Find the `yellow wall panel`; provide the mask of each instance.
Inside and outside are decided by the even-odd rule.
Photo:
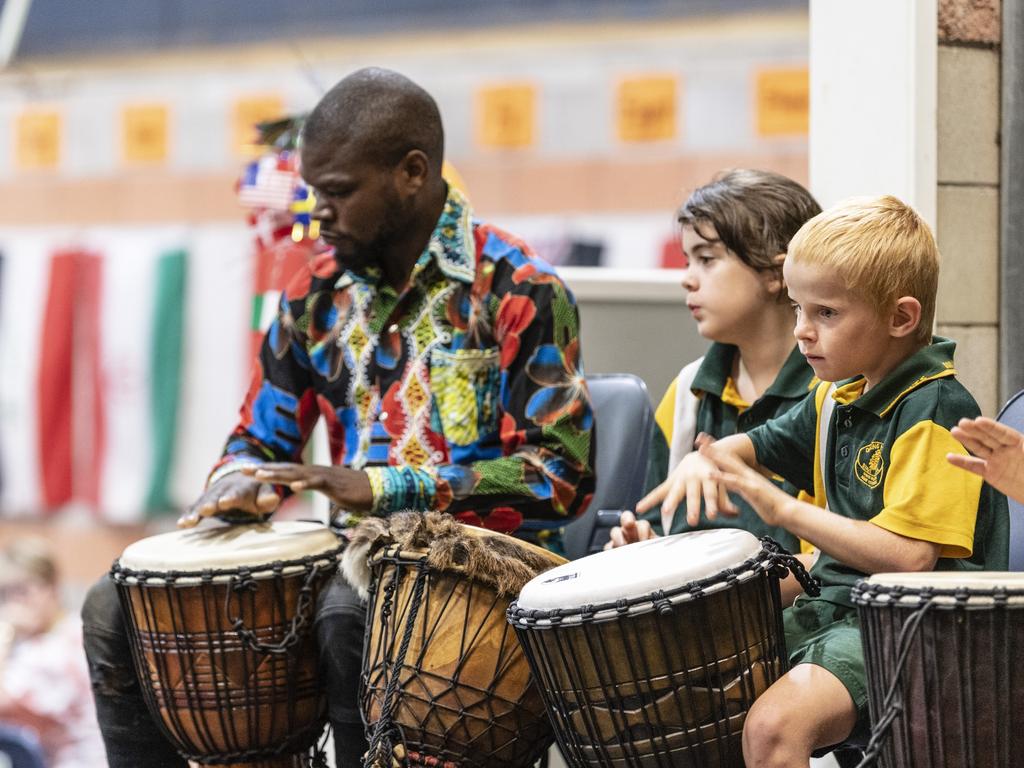
[[[622,142],[646,142],[670,140],[677,137],[677,101],[678,79],[674,74],[626,78],[619,82],[617,93],[617,135]]]
[[[531,84],[505,84],[482,87],[477,93],[477,138],[480,145],[487,148],[524,148],[532,146],[536,139],[536,87]]]
[[[60,162],[61,126],[61,116],[57,111],[49,110],[30,109],[17,116],[15,127],[15,166],[21,170],[47,170],[57,168]]]
[[[809,117],[809,71],[805,68],[797,68],[761,70],[756,77],[756,98],[757,132],[761,137],[792,136],[804,136],[808,135]]]

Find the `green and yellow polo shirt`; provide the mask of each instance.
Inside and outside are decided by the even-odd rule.
[[[816,379],[804,357],[795,346],[775,379],[759,399],[751,404],[740,398],[731,374],[737,347],[712,342],[690,387],[699,400],[696,423],[696,433],[704,432],[717,439],[747,431],[783,414],[806,398]],[[651,446],[647,478],[648,491],[663,482],[668,475],[669,451],[677,418],[675,411],[678,379],[669,387],[656,412],[656,425]],[[720,516],[711,522],[702,516],[698,529],[724,527],[745,529],[758,536],[769,535],[792,552],[799,551],[800,542],[785,529],[768,526],[742,498],[735,494],[730,497],[741,511],[738,517]],[[671,534],[690,530],[686,523],[685,502],[674,516]],[[660,507],[643,516],[661,533]],[[797,495],[798,488],[779,477],[775,482],[793,496]]]
[[[862,377],[839,383],[832,396],[836,402],[828,428],[823,462],[817,462],[820,413],[830,385],[822,382],[799,406],[749,432],[759,463],[811,494],[822,507],[827,500],[831,512],[856,520],[865,520],[903,536],[933,542],[943,546],[936,570],[965,569],[1006,570],[1008,557],[1008,512],[1005,498],[974,474],[951,467],[944,457],[950,452],[967,453],[949,431],[962,418],[981,414],[973,397],[955,378],[953,341],[935,337],[932,343],[909,357],[866,394]],[[822,580],[822,599],[852,607],[850,589],[864,574],[823,551],[811,572]]]

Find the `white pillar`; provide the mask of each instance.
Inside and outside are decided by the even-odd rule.
[[[811,190],[825,208],[849,196],[893,194],[912,205],[934,229],[936,218],[937,0],[810,0],[810,112],[809,171]]]

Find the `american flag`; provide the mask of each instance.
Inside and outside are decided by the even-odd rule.
[[[249,164],[246,168],[242,177],[239,190],[239,200],[245,207],[285,211],[290,210],[294,197],[296,187],[301,184],[299,174],[293,169],[282,163],[274,156],[265,156]]]

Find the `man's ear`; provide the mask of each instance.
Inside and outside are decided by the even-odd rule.
[[[922,312],[921,304],[915,297],[903,296],[896,300],[895,307],[890,317],[890,335],[895,338],[905,337],[915,333],[920,324]]]
[[[418,149],[412,149],[404,156],[395,169],[396,183],[400,192],[409,195],[416,194],[426,183],[429,173],[429,160],[423,151]]]

